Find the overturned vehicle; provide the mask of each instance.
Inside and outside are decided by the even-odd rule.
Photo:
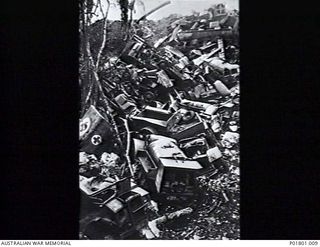
[[[133,144],[131,152],[132,158],[136,161],[135,176],[138,184],[150,191],[152,197],[160,200],[173,201],[189,201],[196,198],[199,194],[199,190],[196,178],[201,175],[206,174],[215,174],[223,170],[222,166],[225,170],[225,165],[222,159],[222,155],[217,147],[210,149],[202,154],[198,152],[196,155],[191,151],[193,143],[187,142],[181,146],[191,156],[187,156],[185,152],[180,148],[177,140],[164,136],[151,134],[143,137],[139,136],[133,138]],[[199,151],[199,147],[196,146],[195,150]]]
[[[128,117],[130,129],[133,131],[137,131],[142,132],[148,134],[158,134],[171,137],[177,140],[179,140],[190,137],[195,136],[199,134],[208,134],[208,128],[205,123],[195,112],[183,109],[173,112],[169,110],[161,109],[155,107],[147,106],[142,109],[134,112]]]
[[[80,223],[80,231],[83,239],[125,239],[134,234],[145,226],[147,221],[147,216],[145,211],[150,201],[148,192],[135,184],[127,178],[117,181],[110,178],[105,179],[97,178],[87,178],[80,175],[81,202]]]
[[[134,146],[133,155],[137,162],[136,175],[137,180],[142,187],[148,188],[150,192],[152,192],[154,196],[168,200],[187,200],[197,195],[197,187],[195,177],[199,176],[199,171],[203,168],[199,162],[189,159],[178,146],[176,141],[174,139],[158,135],[148,135],[145,140],[134,138]]]
[[[236,235],[234,224],[239,205],[237,190],[239,175],[239,92],[240,78],[238,32],[238,12],[226,10],[224,4],[219,4],[201,13],[183,17],[171,16],[157,22],[145,19],[149,14],[171,2],[167,1],[138,20],[132,20],[130,25],[123,29],[120,21],[94,23],[112,37],[106,40],[107,46],[98,53],[97,76],[85,75],[81,81],[84,86],[81,112],[79,145],[80,153],[79,169],[81,198],[80,239],[132,239],[141,238],[154,239],[199,239],[206,231],[208,239],[218,239],[226,237],[221,231],[229,224],[230,231]],[[183,215],[180,207],[188,207],[186,212],[195,212],[183,221],[186,227],[180,229],[166,228],[164,222],[175,217],[167,215]],[[121,46],[112,44],[120,41],[116,34],[125,30]],[[95,45],[96,37],[92,42],[93,61],[96,57]],[[230,222],[224,224],[226,215]],[[85,62],[84,71],[89,66]]]
[[[117,145],[110,145],[110,140],[114,140],[115,133],[110,122],[96,107],[91,105],[80,121],[80,148],[79,171],[79,181],[81,196],[80,227],[80,239],[126,239],[135,234],[147,224],[147,214],[146,210],[150,202],[149,192],[138,186],[134,182],[130,177],[122,172],[122,169],[126,164],[123,158],[117,154],[121,154],[120,149]]]

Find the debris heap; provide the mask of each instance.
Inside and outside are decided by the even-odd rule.
[[[238,12],[226,10],[223,4],[214,5],[205,15],[196,14],[173,20],[164,20],[168,25],[163,32],[157,31],[161,23],[153,24],[143,18],[133,24],[130,36],[123,50],[117,56],[106,58],[98,73],[107,99],[108,111],[102,111],[91,105],[80,120],[80,183],[91,185],[93,191],[104,189],[107,182],[128,179],[134,186],[128,187],[127,192],[136,187],[148,193],[148,206],[144,212],[144,224],[131,221],[130,223],[137,233],[125,238],[168,239],[239,239],[239,98],[240,94],[239,85]],[[135,211],[128,203],[129,214],[121,216],[125,222]],[[184,210],[188,213],[179,214]],[[158,38],[159,33],[164,36]],[[98,179],[99,183],[92,183]]]

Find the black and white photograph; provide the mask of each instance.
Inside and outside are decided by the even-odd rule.
[[[319,9],[316,4],[287,1],[193,0],[91,0],[69,1],[19,1],[9,0],[1,6],[0,52],[1,62],[1,168],[0,217],[1,221],[0,246],[80,246],[90,244],[103,247],[109,244],[132,246],[138,245],[211,246],[320,246],[319,184],[319,82]]]
[[[85,240],[123,239],[158,240],[236,240],[240,238],[240,134],[240,110],[239,5],[238,0],[82,0],[80,4],[79,23],[80,46],[79,51],[80,122],[79,129],[79,184],[81,193],[79,238]]]

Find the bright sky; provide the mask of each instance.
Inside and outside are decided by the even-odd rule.
[[[227,8],[232,10],[233,9],[239,9],[239,0],[171,0],[170,4],[165,6],[157,11],[151,14],[147,19],[157,20],[175,13],[177,14],[186,15],[191,14],[193,10],[199,12],[201,12],[210,7],[214,4],[221,3],[226,4]],[[136,0],[136,6],[135,4],[136,13],[134,13],[133,18],[137,19],[152,9],[165,2],[167,0]],[[120,7],[117,5],[111,5],[108,17],[109,20],[119,20],[121,15]],[[138,3],[139,1],[144,3],[145,12],[141,4]],[[101,1],[107,6],[104,0]],[[112,3],[118,0],[111,0]],[[100,19],[99,17],[96,19]]]

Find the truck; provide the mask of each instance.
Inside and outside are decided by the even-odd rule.
[[[178,110],[173,113],[169,110],[161,109],[155,108],[157,107],[146,106],[143,110],[137,111],[130,115],[128,119],[129,121],[130,130],[148,134],[158,134],[171,137],[177,140],[193,136],[198,134],[207,132],[206,124],[195,112],[182,109]]]
[[[106,116],[102,115],[95,106],[91,105],[89,108],[80,120],[79,127],[79,133],[80,151],[99,156],[104,152],[113,152],[116,148],[110,144],[109,140],[115,139],[115,134],[113,130],[112,125]]]
[[[196,161],[188,158],[179,147],[177,141],[172,138],[151,134],[145,140],[134,138],[134,155],[136,162],[138,165],[137,180],[141,186],[149,191],[155,197],[163,201],[186,201],[197,196],[197,192],[198,188],[196,178],[203,167]]]
[[[214,69],[219,71],[222,75],[226,77],[230,76],[234,77],[238,77],[240,73],[240,68],[238,64],[231,64],[222,60],[221,59],[217,57],[212,57],[214,58],[208,59],[206,60],[206,64],[210,67]]]
[[[149,192],[133,183],[129,177],[119,180],[118,181],[109,177],[101,179],[96,177],[88,178],[80,176],[81,205],[80,216],[80,232],[83,239],[99,240],[106,239],[127,239],[147,225],[147,218],[146,209],[150,202]]]

